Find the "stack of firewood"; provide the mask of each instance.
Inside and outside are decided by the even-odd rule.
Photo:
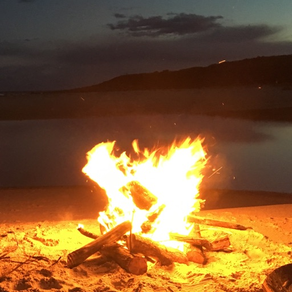
[[[67,265],[70,269],[82,263],[94,254],[98,254],[96,259],[98,263],[103,263],[107,261],[112,260],[128,272],[137,275],[144,274],[147,270],[147,261],[155,261],[163,265],[172,265],[174,262],[186,264],[193,262],[200,264],[207,264],[206,251],[230,251],[230,241],[227,233],[222,233],[216,237],[211,239],[202,238],[199,225],[210,225],[219,227],[243,230],[248,229],[241,225],[229,222],[207,219],[195,216],[188,216],[188,222],[195,224],[191,234],[187,236],[176,234],[170,234],[171,240],[186,242],[187,246],[186,252],[182,252],[176,249],[172,249],[165,246],[144,236],[143,233],[147,233],[151,230],[152,224],[163,210],[164,206],[160,206],[155,212],[149,214],[148,219],[141,227],[142,233],[138,235],[131,232],[132,226],[131,222],[127,221],[120,224],[101,236],[97,236],[81,228],[77,228],[83,235],[93,238],[92,242],[68,254]],[[149,210],[153,204],[157,202],[156,197],[136,182],[131,182],[125,188],[133,198],[136,205],[141,209]]]
[[[188,249],[185,253],[175,249],[168,248],[161,244],[141,235],[135,234],[124,235],[130,232],[132,226],[130,222],[126,221],[118,225],[103,235],[98,236],[86,231],[81,227],[78,229],[81,233],[94,239],[92,242],[68,254],[67,262],[67,266],[71,268],[75,267],[82,263],[92,255],[98,253],[97,262],[102,263],[111,260],[115,261],[119,265],[128,272],[136,275],[143,274],[147,271],[147,261],[156,261],[163,265],[172,265],[174,262],[187,264],[193,262],[200,264],[207,264],[206,251],[221,251],[230,252],[230,242],[227,232],[210,240],[200,237],[198,230],[196,238],[190,235],[186,236],[175,234],[170,234],[172,239],[178,241],[182,241],[188,244]],[[202,222],[200,224],[210,225],[241,230],[247,229],[246,227],[228,222],[207,219],[191,216],[190,221]]]

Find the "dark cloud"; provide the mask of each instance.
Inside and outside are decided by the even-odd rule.
[[[242,42],[258,40],[274,35],[280,32],[282,29],[281,27],[277,27],[265,25],[249,25],[245,26],[241,25],[242,26],[222,26],[218,28],[214,29],[208,33],[200,36],[200,41],[207,41],[224,43],[237,42]]]
[[[134,36],[149,36],[154,37],[164,35],[184,35],[207,31],[213,28],[222,26],[216,21],[223,18],[222,16],[207,16],[209,17],[194,14],[190,14],[182,13],[178,14],[170,13],[166,19],[161,16],[154,16],[146,18],[139,16],[132,16],[125,20],[118,21],[116,24],[107,24],[111,30],[119,30],[126,31]]]
[[[115,12],[114,17],[119,18],[126,18],[126,16],[124,14],[116,13]]]

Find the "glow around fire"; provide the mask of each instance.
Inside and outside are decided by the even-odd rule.
[[[186,218],[192,211],[199,210],[200,204],[198,197],[198,187],[203,177],[202,170],[207,162],[206,154],[202,146],[202,139],[195,139],[187,138],[181,142],[175,142],[167,149],[156,149],[150,152],[148,149],[140,150],[136,139],[132,145],[138,159],[134,160],[129,157],[125,152],[118,156],[114,154],[115,141],[111,142],[100,143],[87,153],[88,162],[82,171],[106,191],[108,197],[109,203],[106,211],[100,213],[99,222],[108,228],[111,228],[120,223],[126,220],[133,221],[133,232],[140,232],[142,223],[148,220],[147,216],[163,206],[163,210],[156,221],[152,223],[152,238],[156,240],[168,240],[168,232],[177,232],[181,234],[186,234],[189,232]],[[157,199],[155,203],[147,210],[142,210],[134,203],[131,195],[125,186],[132,182],[137,182],[152,193]]]

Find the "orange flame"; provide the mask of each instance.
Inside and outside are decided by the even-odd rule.
[[[143,150],[139,148],[137,139],[133,141],[132,146],[139,159],[135,160],[131,159],[125,152],[119,156],[115,156],[114,151],[115,142],[100,143],[87,153],[88,162],[82,171],[106,191],[108,197],[109,203],[106,211],[99,214],[99,222],[107,228],[111,228],[120,223],[126,220],[133,221],[133,232],[140,232],[142,223],[146,221],[148,215],[163,206],[163,210],[159,214],[158,218],[153,225],[154,231],[151,238],[160,241],[169,239],[168,232],[177,232],[181,234],[189,234],[189,227],[186,221],[186,217],[193,211],[199,211],[201,201],[198,197],[198,187],[203,177],[202,170],[207,162],[206,154],[202,146],[202,139],[198,138],[194,140],[188,137],[182,142],[175,142],[167,149],[156,149],[150,152],[147,148]],[[130,182],[138,182],[140,186],[146,189],[157,198],[151,207],[147,210],[138,208],[126,187]]]

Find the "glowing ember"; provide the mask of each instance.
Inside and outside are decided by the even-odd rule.
[[[132,145],[138,159],[133,161],[125,152],[118,156],[114,154],[115,142],[100,143],[88,153],[88,162],[82,171],[106,191],[109,202],[107,210],[100,213],[99,222],[104,226],[109,229],[126,220],[133,221],[133,232],[141,232],[141,225],[155,217],[151,222],[151,238],[158,241],[164,241],[169,239],[169,231],[187,235],[190,230],[185,218],[192,212],[199,210],[201,200],[198,199],[198,187],[203,177],[201,172],[207,161],[205,152],[203,148],[201,139],[187,138],[179,143],[175,142],[167,149],[156,149],[150,152],[148,149],[140,150],[137,141],[133,141]]]

